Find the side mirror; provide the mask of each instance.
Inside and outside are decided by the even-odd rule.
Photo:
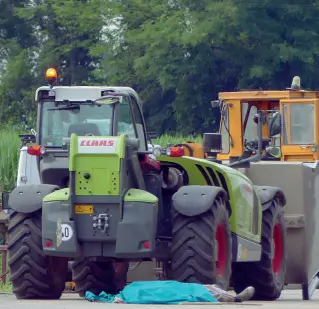
[[[211,104],[212,108],[216,108],[220,107],[220,102],[221,104],[220,100],[213,100],[215,101],[211,101]]]
[[[281,133],[281,116],[279,112],[275,112],[268,116],[267,125],[268,123],[268,136],[271,137]]]
[[[8,209],[10,209],[8,201],[9,201],[10,192],[3,192],[1,196],[2,204],[2,208],[3,210]]]

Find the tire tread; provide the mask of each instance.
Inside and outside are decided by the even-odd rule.
[[[248,286],[253,286],[255,290],[254,300],[275,300],[279,298],[284,285],[284,276],[286,268],[287,260],[286,244],[285,244],[287,235],[282,207],[277,200],[273,200],[272,205],[267,210],[263,212],[262,237],[261,239],[262,243],[262,250],[261,261],[257,262],[235,263],[233,269],[233,280],[234,290],[238,293],[245,289]],[[282,226],[284,241],[282,268],[281,275],[274,276],[272,269],[272,256],[271,252],[272,242],[272,232],[275,221],[276,218]]]
[[[231,234],[228,213],[226,207],[221,199],[216,199],[212,205],[211,209],[207,212],[201,215],[193,217],[188,217],[173,211],[173,226],[172,255],[172,271],[174,279],[178,281],[183,282],[206,284],[211,284],[218,283],[223,289],[228,287],[231,270]],[[216,275],[216,268],[214,259],[215,249],[215,241],[216,227],[219,223],[223,223],[228,237],[228,251],[230,255],[227,262],[224,276],[224,280],[220,280]]]
[[[11,215],[8,231],[8,250],[9,256],[8,263],[10,270],[10,278],[13,288],[12,290],[18,299],[60,299],[65,286],[64,274],[55,273],[53,277],[53,268],[51,267],[50,258],[46,256],[42,248],[42,235],[41,230],[42,222],[41,211],[29,214],[14,212]]]
[[[89,261],[82,259],[83,260],[74,261],[71,266],[73,274],[73,279],[75,283],[75,291],[83,298],[88,290],[98,296],[102,291],[113,295],[123,289],[126,283],[126,277],[128,269],[128,262],[125,270],[119,275],[115,273],[113,262],[101,262]]]

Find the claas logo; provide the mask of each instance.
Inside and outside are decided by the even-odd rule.
[[[105,147],[110,146],[111,148],[114,144],[114,140],[103,140],[99,139],[97,140],[82,140],[80,144],[80,146],[98,147]]]

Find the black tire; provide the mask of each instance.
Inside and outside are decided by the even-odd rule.
[[[261,261],[257,262],[239,263],[234,263],[233,268],[232,281],[237,294],[249,286],[253,286],[255,290],[254,300],[275,300],[279,298],[283,289],[287,262],[287,257],[286,242],[287,234],[284,216],[283,209],[278,200],[273,200],[271,205],[267,210],[263,212],[262,227],[262,250]],[[273,239],[277,244],[278,250],[274,253],[279,255],[274,258],[274,267],[273,264]],[[277,236],[273,236],[275,232]]]
[[[64,291],[67,272],[67,259],[63,258],[49,257],[45,255],[42,245],[42,215],[40,210],[36,212],[29,214],[14,212],[11,215],[8,231],[8,249],[9,257],[8,261],[10,272],[10,278],[13,287],[12,291],[18,299],[59,299]]]
[[[231,272],[231,232],[228,214],[225,204],[221,199],[216,199],[213,203],[209,211],[198,216],[192,217],[188,217],[175,212],[173,214],[172,252],[172,275],[175,280],[182,282],[206,284],[217,284],[224,289],[228,289]],[[215,240],[217,235],[219,236],[219,244],[221,251],[216,248],[217,241],[211,241]],[[215,257],[218,251],[220,265]]]
[[[125,273],[124,268],[120,273],[116,273],[113,262],[101,262],[89,261],[82,259],[72,263],[73,280],[75,283],[75,291],[82,297],[84,297],[87,291],[94,293],[95,295],[99,295],[102,291],[110,294],[114,294],[123,289],[126,282],[126,277],[127,275],[128,265]]]

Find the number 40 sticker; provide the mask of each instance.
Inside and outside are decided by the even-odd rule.
[[[62,224],[61,226],[62,232],[62,241],[68,241],[72,238],[73,234],[73,231],[70,225],[66,224]]]

